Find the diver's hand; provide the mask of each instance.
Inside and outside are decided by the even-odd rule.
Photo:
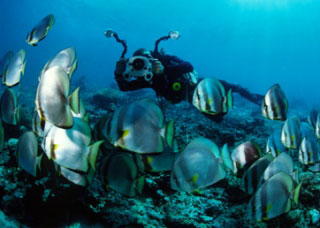
[[[152,70],[153,74],[162,74],[164,69],[163,65],[162,64],[159,60],[154,60],[152,64]]]
[[[122,58],[118,60],[116,64],[115,74],[121,74],[125,71],[126,67],[126,59]]]

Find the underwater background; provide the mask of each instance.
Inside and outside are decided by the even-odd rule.
[[[290,100],[298,99],[311,105],[318,103],[320,96],[318,92],[318,77],[320,73],[320,49],[319,38],[320,34],[319,21],[320,2],[311,0],[304,1],[300,0],[245,0],[185,1],[181,0],[173,1],[149,1],[145,0],[133,1],[76,0],[34,1],[22,0],[16,1],[4,0],[0,2],[1,36],[0,53],[4,53],[8,50],[16,50],[26,47],[28,63],[23,83],[35,83],[41,69],[48,59],[60,50],[72,46],[76,48],[79,60],[77,75],[87,77],[93,86],[104,87],[114,82],[113,75],[115,63],[121,55],[122,47],[112,40],[106,40],[103,33],[108,28],[112,28],[123,39],[127,40],[129,56],[135,50],[141,47],[153,49],[155,40],[173,30],[179,30],[182,37],[177,41],[171,41],[160,44],[166,51],[176,55],[192,63],[199,74],[205,77],[214,76],[221,79],[240,84],[257,93],[263,93],[273,84],[277,82],[282,86]],[[24,39],[29,30],[42,18],[50,13],[55,15],[56,19],[54,29],[38,48],[28,47]]]
[[[26,52],[26,67],[20,83],[20,102],[24,107],[23,126],[28,129],[31,124],[35,95],[41,70],[48,61],[60,51],[71,46],[77,50],[78,66],[73,76],[73,86],[81,86],[80,92],[90,117],[91,130],[102,116],[114,109],[142,97],[156,98],[153,92],[146,90],[125,93],[116,89],[114,75],[115,65],[122,52],[122,46],[111,39],[106,39],[104,33],[107,28],[111,28],[128,44],[128,58],[137,48],[153,49],[155,40],[173,30],[178,30],[182,36],[177,40],[170,40],[159,45],[167,52],[190,62],[201,77],[216,77],[241,86],[254,93],[264,95],[273,84],[279,83],[289,102],[289,113],[306,122],[312,108],[320,105],[319,87],[320,83],[320,1],[310,0],[203,0],[196,1],[182,0],[171,1],[116,0],[0,0],[0,58],[9,50],[16,52],[23,48]],[[18,138],[25,129],[4,125],[5,145],[0,157],[0,227],[287,227],[320,227],[320,174],[311,172],[300,167],[300,177],[303,181],[299,205],[286,214],[269,221],[257,222],[245,219],[245,213],[250,197],[240,190],[240,178],[230,175],[225,180],[196,193],[177,192],[170,188],[170,172],[147,173],[143,196],[127,197],[105,186],[97,176],[91,185],[84,188],[74,185],[49,171],[50,175],[31,176],[18,166],[14,153]],[[264,152],[268,137],[277,129],[282,127],[283,122],[267,120],[262,117],[260,107],[235,94],[233,108],[220,124],[206,118],[186,102],[169,106],[165,111],[166,120],[175,119],[175,134],[181,149],[193,139],[200,137],[210,138],[220,147],[228,142],[230,152],[240,144],[249,140],[257,142]],[[29,46],[25,40],[28,33],[47,14],[54,14],[55,22],[45,39],[36,47]],[[103,154],[99,153],[97,165],[101,162]],[[6,88],[2,85],[1,92]]]

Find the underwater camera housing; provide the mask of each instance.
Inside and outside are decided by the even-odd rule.
[[[153,77],[152,68],[153,59],[150,59],[143,56],[136,56],[129,58],[126,62],[126,69],[122,76],[124,80],[129,81],[134,80],[140,78],[144,78],[144,80],[149,82],[151,81]],[[114,37],[117,42],[122,44],[123,48],[123,50],[120,59],[125,59],[125,55],[127,52],[127,45],[125,41],[125,40],[120,39],[117,33],[112,30],[113,29],[108,28],[104,33],[105,37],[108,38]],[[154,53],[159,53],[158,48],[160,42],[169,39],[176,40],[180,37],[180,33],[177,31],[170,31],[168,35],[158,38],[155,43]]]
[[[149,81],[152,80],[153,76],[152,69],[152,64],[151,60],[143,56],[135,56],[130,58],[129,58],[126,64],[126,69],[122,76],[126,81],[130,81],[139,78],[144,78],[145,81]]]

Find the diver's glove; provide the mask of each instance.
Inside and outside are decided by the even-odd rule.
[[[154,60],[152,64],[152,70],[153,74],[162,74],[164,70],[164,68],[162,64],[159,60]]]
[[[115,74],[121,74],[125,71],[126,67],[126,59],[122,58],[118,60],[116,64]]]

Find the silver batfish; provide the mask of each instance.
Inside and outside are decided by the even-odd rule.
[[[37,46],[37,43],[42,40],[47,36],[48,32],[52,27],[55,21],[54,15],[50,14],[51,15],[48,15],[44,18],[27,34],[26,41],[29,45],[33,46]]]

